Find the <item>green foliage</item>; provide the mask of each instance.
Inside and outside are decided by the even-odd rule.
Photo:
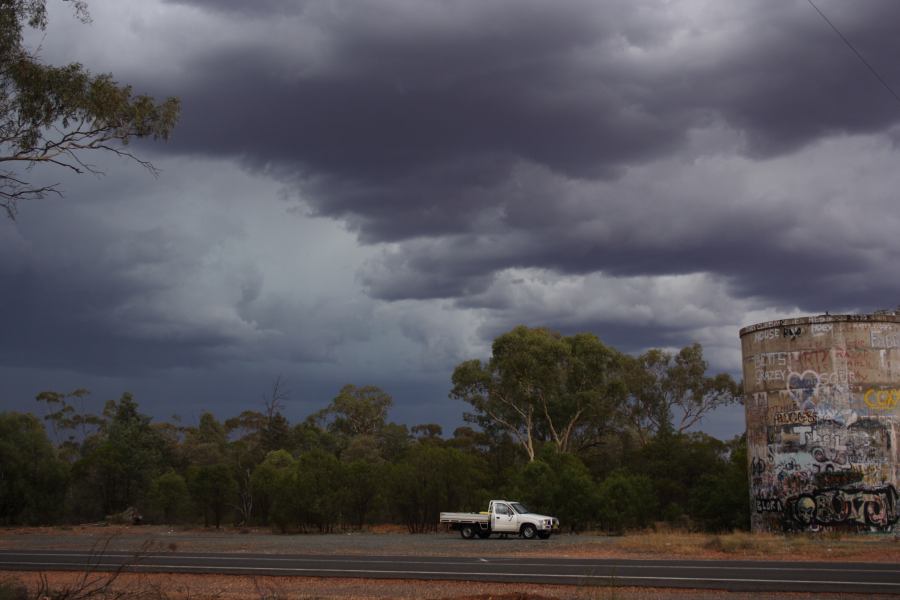
[[[596,526],[612,531],[641,528],[661,519],[716,530],[747,526],[749,515],[746,447],[742,439],[726,443],[700,433],[678,433],[668,409],[731,390],[730,377],[708,377],[700,346],[689,347],[674,356],[654,350],[634,359],[625,357],[587,333],[566,337],[547,330],[519,327],[495,339],[490,362],[468,361],[455,368],[453,396],[469,402],[475,412],[467,417],[482,427],[460,427],[446,440],[438,424],[404,425],[386,421],[391,397],[374,386],[345,386],[326,407],[293,426],[281,413],[281,380],[276,380],[263,412],[245,411],[221,424],[211,412],[202,414],[196,426],[151,422],[127,392],[96,416],[81,410],[88,391],[42,392],[37,399],[48,407],[47,421],[60,445],[55,451],[35,417],[18,415],[24,424],[0,424],[0,523],[48,521],[61,518],[96,520],[133,506],[153,519],[171,522],[190,517],[218,527],[233,514],[235,523],[261,523],[283,530],[328,532],[383,520],[404,523],[410,532],[436,530],[440,510],[483,510],[491,497],[519,499],[534,510],[559,517],[564,528],[574,531]],[[640,411],[647,410],[661,427],[648,426]],[[31,460],[22,459],[24,448],[33,448]],[[70,484],[65,489],[67,465],[71,464]],[[35,494],[25,489],[42,488],[47,493]]]
[[[67,465],[58,459],[42,425],[34,415],[14,413],[0,413],[0,523],[7,525],[16,524],[47,524],[60,517],[67,483]]]
[[[442,441],[443,428],[440,425],[432,423],[422,424],[413,426],[410,430],[410,434],[417,439],[424,441]]]
[[[410,445],[410,436],[406,425],[391,423],[387,423],[381,430],[378,437],[381,454],[383,459],[394,463],[402,457]]]
[[[151,426],[149,417],[138,412],[138,405],[131,394],[126,392],[119,400],[106,402],[99,432],[85,440],[81,457],[73,466],[73,503],[78,514],[84,518],[98,518],[120,512],[130,506],[137,506],[144,500],[151,481],[163,470],[163,458],[166,442],[159,431]]]
[[[455,510],[483,510],[488,498],[482,486],[486,476],[485,464],[479,458],[452,448],[426,443],[414,443],[403,457],[387,471],[387,497],[388,505],[413,534],[437,529],[439,512],[453,506]]]
[[[334,455],[321,451],[313,451],[299,456],[295,472],[295,498],[294,507],[302,526],[307,527],[313,526],[323,533],[332,531],[341,519],[343,510],[345,486],[344,467]]]
[[[691,515],[706,531],[730,531],[736,529],[749,529],[750,519],[750,499],[747,465],[747,454],[746,435],[733,439],[728,445],[730,452],[728,459],[720,468],[703,476],[691,490],[689,501]]]
[[[618,470],[609,475],[599,486],[598,491],[600,524],[602,528],[610,532],[621,533],[628,529],[638,529],[646,527],[656,520],[658,513],[657,499],[652,480],[645,475],[634,475],[625,470]]]
[[[539,513],[552,515],[559,518],[562,526],[571,531],[586,529],[598,520],[599,499],[597,487],[591,475],[581,460],[570,454],[560,454],[547,447],[537,460],[529,463],[512,475],[512,487],[507,496],[521,500],[530,508]]]
[[[344,467],[335,456],[321,450],[314,450],[300,456],[289,471],[276,472],[273,481],[273,502],[271,512],[271,518],[282,531],[292,527],[299,527],[304,530],[314,529],[322,533],[333,531],[342,518],[345,490],[345,478]]]
[[[327,407],[311,416],[304,430],[297,432],[303,435],[301,444],[307,449],[325,449],[334,452],[348,462],[359,460],[371,461],[392,460],[401,454],[409,441],[409,432],[406,426],[387,422],[387,413],[393,403],[391,396],[375,386],[363,386],[345,385]],[[342,455],[349,451],[347,458]]]
[[[193,466],[188,469],[187,485],[195,505],[203,515],[205,528],[210,526],[210,516],[215,527],[218,530],[229,506],[233,505],[237,491],[237,485],[228,466],[224,464],[216,464],[212,465]]]
[[[293,427],[290,434],[291,440],[291,447],[298,453],[306,452],[318,449],[324,450],[333,453],[339,453],[342,441],[336,435],[322,429],[315,421],[314,415]]]
[[[28,600],[30,596],[28,589],[22,582],[17,579],[10,577],[5,577],[0,580],[0,600]]]
[[[344,466],[345,495],[344,499],[348,522],[357,528],[361,528],[365,525],[370,514],[383,493],[385,474],[387,470],[385,465],[360,460],[356,460]]]
[[[502,431],[513,437],[525,452],[529,460],[534,460],[542,442],[552,443],[559,452],[569,452],[583,443],[585,437],[598,429],[602,430],[614,424],[617,404],[624,398],[617,374],[619,356],[617,352],[605,346],[592,333],[565,337],[546,329],[533,329],[520,326],[494,340],[491,359],[486,363],[476,360],[466,361],[457,366],[452,376],[453,387],[450,396],[467,402],[475,411],[465,417],[488,431]]]
[[[287,419],[279,412],[267,417],[263,427],[260,432],[260,443],[261,449],[265,452],[291,447],[291,436],[290,425]]]
[[[184,478],[173,470],[169,470],[152,480],[148,496],[151,517],[168,524],[176,523],[181,520],[190,502],[190,497],[187,484]]]
[[[626,461],[630,471],[647,475],[652,481],[660,512],[657,519],[675,522],[694,516],[694,510],[702,506],[699,500],[701,493],[693,490],[704,480],[707,486],[720,477],[724,470],[729,469],[729,445],[703,433],[679,434],[664,431],[646,445],[630,455]],[[743,502],[749,506],[749,494]],[[747,467],[743,467],[745,477]]]
[[[44,418],[49,421],[57,432],[70,431],[69,439],[75,437],[71,434],[79,430],[83,435],[87,431],[84,427],[90,427],[91,432],[102,424],[102,419],[94,415],[78,413],[75,406],[69,401],[81,401],[91,394],[88,390],[80,388],[68,393],[63,393],[52,391],[43,391],[36,395],[36,401],[46,403],[50,411]]]
[[[44,29],[47,24],[47,17],[46,0],[4,0],[0,5],[0,52],[5,54],[14,52],[21,43],[22,30],[25,25],[38,29]],[[87,11],[87,2],[83,0],[63,0],[71,3],[77,17],[84,22],[89,21],[89,15]]]
[[[708,413],[718,407],[738,401],[740,397],[740,387],[728,374],[707,375],[708,364],[703,357],[702,345],[695,343],[673,354],[657,349],[652,349],[635,358],[627,357],[623,362],[627,392],[628,417],[636,433],[646,442],[651,437],[666,430],[682,433],[701,422]]]
[[[376,436],[370,435],[360,435],[352,437],[347,443],[347,447],[341,453],[341,461],[349,463],[355,462],[376,463],[383,462],[381,441]]]
[[[85,152],[106,151],[131,158],[153,171],[152,164],[140,160],[124,149],[131,140],[137,138],[167,139],[178,118],[180,107],[178,99],[170,98],[158,103],[150,96],[135,94],[130,86],[118,84],[110,74],[94,75],[76,63],[60,66],[44,65],[23,44],[23,34],[26,27],[44,29],[47,21],[46,0],[6,0],[0,4],[0,88],[2,92],[0,103],[0,157],[5,162],[22,164],[23,170],[37,163],[53,165],[78,173],[86,172],[98,173],[82,156]],[[0,174],[0,205],[11,219],[15,216],[17,200],[43,197],[48,193],[59,193],[55,185],[44,186],[32,184],[22,179],[21,173],[4,169]],[[84,21],[88,20],[85,1],[72,1],[78,16]]]
[[[289,424],[283,415],[278,412],[267,415],[257,411],[244,411],[237,417],[229,419],[225,422],[226,433],[239,432],[239,439],[243,441],[248,450],[258,456],[260,461],[268,452],[291,446],[290,437],[291,433]]]
[[[286,450],[277,450],[269,453],[263,462],[254,469],[250,481],[250,486],[254,500],[254,511],[261,523],[268,524],[271,516],[282,531],[286,529],[291,520],[290,513],[290,492],[287,488],[289,479],[296,465],[294,458]]]
[[[228,443],[227,434],[225,428],[211,413],[206,412],[201,415],[197,428],[187,428],[182,446],[182,450],[189,464],[198,465],[211,465],[225,462]]]
[[[262,396],[265,412],[244,410],[240,415],[225,422],[225,437],[236,432],[240,434],[239,438],[228,446],[228,455],[238,487],[238,501],[236,508],[239,523],[248,523],[257,518],[263,523],[267,522],[272,500],[270,496],[264,496],[262,506],[258,506],[252,480],[255,467],[260,464],[268,453],[284,449],[294,449],[298,447],[297,440],[292,434],[288,420],[281,413],[283,403],[289,396],[289,392],[284,389],[280,375],[274,381],[267,395]]]
[[[369,386],[357,387],[353,385],[345,385],[328,407],[319,413],[320,418],[327,423],[327,427],[329,431],[347,436],[368,435],[377,435],[386,424],[387,413],[393,402],[392,397],[375,386]]]

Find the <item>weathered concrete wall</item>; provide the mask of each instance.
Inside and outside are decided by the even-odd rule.
[[[898,497],[900,464],[900,313],[867,315],[835,315],[768,322],[741,329],[741,335],[750,474],[752,531],[795,531],[833,529],[867,532],[892,531],[900,516]]]

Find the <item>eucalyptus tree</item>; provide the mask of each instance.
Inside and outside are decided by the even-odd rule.
[[[145,500],[152,480],[164,471],[167,442],[159,430],[151,424],[152,418],[140,413],[138,404],[131,393],[124,392],[118,401],[110,400],[104,406],[98,430],[84,441],[81,458],[73,464],[73,502],[76,515],[83,517],[100,517],[120,512],[128,507],[137,507]]]
[[[526,454],[529,461],[533,461],[542,443],[551,443],[559,453],[571,452],[585,442],[584,437],[614,423],[619,412],[618,408],[624,396],[618,376],[619,352],[604,345],[594,334],[582,333],[568,337],[547,329],[519,326],[495,339],[489,361],[469,360],[457,366],[452,376],[453,387],[450,396],[467,402],[474,409],[464,417],[488,431],[502,431],[514,438]]]
[[[0,524],[6,525],[21,524],[48,524],[61,516],[68,475],[68,465],[59,459],[40,421],[34,415],[14,413],[0,413]]]
[[[677,433],[684,433],[700,423],[709,413],[719,407],[741,401],[740,385],[729,375],[724,373],[708,375],[709,363],[704,359],[702,346],[697,342],[674,353],[653,348],[637,357],[626,357],[624,371],[627,390],[627,413],[629,421],[642,443],[646,443],[654,436],[665,429]]]
[[[128,149],[129,142],[139,138],[167,139],[177,120],[180,107],[176,97],[159,102],[147,95],[135,94],[130,86],[118,83],[111,74],[93,74],[77,63],[55,66],[43,64],[25,42],[25,34],[29,29],[44,30],[47,25],[47,0],[1,0],[0,5],[0,164],[0,206],[10,219],[15,218],[18,201],[36,199],[61,192],[57,184],[30,181],[28,169],[40,164],[79,174],[101,172],[90,161],[89,155],[101,151],[129,158],[156,174],[154,164],[140,158]],[[61,0],[73,6],[76,17],[85,23],[91,21],[84,0]]]

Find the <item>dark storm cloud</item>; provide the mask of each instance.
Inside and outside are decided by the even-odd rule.
[[[713,195],[701,206],[662,192],[645,204],[618,193],[614,186],[630,168],[682,152],[692,131],[717,123],[741,135],[743,155],[755,160],[792,153],[830,134],[878,132],[898,120],[897,104],[807,4],[755,2],[701,12],[689,3],[619,2],[266,3],[254,14],[257,20],[294,10],[298,28],[316,30],[321,39],[317,52],[265,43],[230,45],[186,60],[196,78],[180,91],[186,111],[174,145],[181,151],[240,156],[246,165],[296,183],[315,214],[342,219],[366,242],[402,242],[361,276],[374,296],[385,299],[465,297],[483,290],[497,271],[512,267],[544,267],[564,273],[604,272],[617,275],[713,272],[731,278],[740,294],[787,299],[815,311],[823,304],[821,286],[837,274],[865,270],[871,256],[861,248],[797,246],[785,242],[807,217],[792,211],[789,200],[766,213],[755,208],[753,191],[744,194],[742,206],[723,208]],[[900,4],[886,0],[869,0],[858,5],[821,3],[888,81],[900,81],[899,39],[889,28],[900,19]],[[581,200],[588,207],[573,215],[560,200],[573,184],[609,182],[606,192]],[[695,210],[689,230],[660,243],[638,233],[646,223],[659,229]],[[860,306],[860,291],[830,287],[826,306]],[[573,229],[579,218],[602,221],[610,214],[615,228]],[[536,166],[545,172],[518,187],[516,170],[522,165]],[[893,283],[867,286],[866,295],[897,292]],[[195,5],[221,11],[223,4],[197,1]]]
[[[84,373],[134,376],[167,369],[203,369],[252,360],[269,368],[271,364],[294,365],[331,361],[337,345],[358,340],[368,334],[360,325],[367,312],[344,297],[325,302],[296,293],[291,279],[281,282],[270,266],[269,247],[258,238],[312,229],[285,219],[283,203],[277,197],[278,184],[262,182],[231,166],[154,157],[154,161],[164,174],[158,179],[125,162],[95,157],[96,165],[110,174],[102,179],[71,176],[60,182],[66,199],[24,204],[19,222],[0,221],[0,310],[9,315],[0,338],[0,365],[65,370]],[[314,276],[317,268],[294,261],[293,273]],[[301,239],[314,244],[326,235],[308,231]],[[251,210],[242,211],[250,194],[260,194]],[[330,254],[332,265],[340,260],[340,248]],[[49,176],[38,168],[35,178]]]
[[[179,279],[173,268],[172,252],[187,249],[183,239],[175,251],[172,236],[160,231],[133,232],[123,237],[95,224],[80,222],[76,215],[69,214],[66,223],[50,220],[42,222],[43,233],[29,237],[38,251],[27,260],[14,264],[0,265],[0,275],[5,283],[0,305],[4,313],[15,317],[5,321],[0,349],[0,364],[16,367],[37,366],[60,369],[80,369],[88,372],[132,374],[182,365],[203,366],[222,358],[215,353],[236,341],[224,331],[213,328],[180,328],[178,334],[153,338],[142,326],[162,331],[169,320],[163,309],[153,316],[128,307],[142,302]],[[153,275],[156,270],[164,272],[168,283]],[[4,225],[4,236],[13,233],[13,227]],[[80,235],[78,231],[91,231],[91,236]],[[41,217],[35,213],[30,213],[32,219]]]
[[[682,344],[684,339],[691,336],[686,328],[656,323],[645,323],[625,322],[621,320],[582,318],[573,323],[552,319],[543,322],[539,317],[531,320],[508,318],[495,320],[478,332],[486,339],[493,339],[527,321],[531,327],[547,327],[564,335],[573,335],[587,331],[595,333],[604,344],[626,353],[639,353],[650,347]]]
[[[301,51],[293,54],[259,44],[219,49],[205,57],[190,57],[188,66],[197,76],[183,93],[186,114],[176,142],[193,150],[242,154],[252,163],[268,164],[272,161],[319,176],[333,176],[365,186],[375,183],[402,184],[425,167],[437,168],[505,156],[532,161],[568,175],[591,177],[616,172],[615,167],[663,154],[711,114],[719,114],[746,133],[757,153],[784,151],[833,131],[872,131],[898,118],[894,102],[810,8],[756,3],[734,16],[747,22],[733,32],[735,40],[718,40],[688,53],[673,39],[683,26],[674,9],[667,18],[652,18],[655,2],[490,3],[492,12],[478,9],[483,3],[421,3],[424,8],[387,2],[381,12],[364,2],[341,4],[343,11],[309,11],[311,24],[323,32],[328,59],[314,66]],[[900,15],[900,7],[886,1],[866,2],[866,12],[847,23],[847,34],[862,41],[862,48],[875,57],[896,56],[900,42],[883,27]],[[428,21],[416,30],[396,13],[436,12],[433,19],[451,18],[450,5],[495,22],[460,21],[436,32]],[[887,79],[900,79],[894,61],[877,60]],[[369,211],[359,198],[351,206],[364,215]],[[636,14],[648,15],[652,17],[639,26]],[[712,21],[710,27],[734,25]],[[337,204],[338,215],[349,207]]]
[[[243,16],[256,16],[262,18],[270,17],[274,15],[287,15],[302,12],[307,0],[254,0],[250,2],[243,0],[162,0],[167,3],[179,5],[194,6],[211,10],[239,13]]]
[[[572,275],[585,275],[601,270],[605,275],[623,277],[711,272],[728,277],[738,297],[788,298],[814,313],[844,307],[884,308],[867,305],[865,298],[889,298],[896,294],[896,281],[889,277],[864,276],[850,284],[850,276],[868,273],[873,263],[870,242],[884,243],[879,234],[873,234],[870,240],[849,240],[845,237],[852,214],[818,218],[818,199],[776,209],[754,206],[754,198],[746,198],[746,205],[716,208],[718,189],[683,205],[655,192],[643,199],[631,198],[624,183],[620,192],[629,198],[630,210],[624,215],[613,214],[612,202],[599,202],[593,213],[566,212],[566,204],[557,198],[559,212],[541,211],[524,199],[501,206],[505,221],[518,223],[498,231],[412,240],[372,261],[361,276],[372,295],[385,299],[458,297],[460,307],[504,308],[475,296],[491,284],[493,274],[505,268],[535,267]],[[880,209],[889,211],[890,197],[884,197]]]
[[[364,8],[339,20],[322,19],[330,41],[327,65],[311,67],[303,59],[241,46],[218,52],[190,66],[199,76],[196,88],[184,90],[185,118],[175,142],[190,150],[242,154],[251,165],[279,165],[315,179],[314,202],[323,215],[356,215],[386,238],[409,237],[414,229],[396,218],[413,205],[445,213],[458,196],[455,186],[476,186],[485,179],[503,179],[510,160],[530,160],[568,174],[583,176],[609,175],[628,160],[656,155],[673,146],[682,136],[685,124],[674,113],[652,115],[643,110],[616,72],[628,66],[612,66],[612,73],[573,65],[572,53],[608,42],[614,31],[585,14],[586,5],[525,5],[519,10],[491,10],[492,23],[461,23],[448,31],[408,30],[390,26],[391,12],[368,15]],[[449,197],[432,199],[422,196],[443,188]],[[394,220],[397,230],[385,224]],[[450,5],[431,3],[432,8]]]

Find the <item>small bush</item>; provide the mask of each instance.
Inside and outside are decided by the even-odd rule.
[[[707,542],[703,544],[703,548],[707,550],[720,552],[729,554],[744,551],[753,551],[759,549],[758,545],[751,535],[743,534],[731,534],[729,535],[715,535],[709,538]]]
[[[8,579],[0,581],[0,600],[28,600],[28,590],[20,581],[13,579]]]
[[[612,473],[599,486],[598,491],[601,523],[608,532],[618,533],[632,529],[641,529],[650,525],[658,512],[652,481],[644,475],[635,475],[621,469]]]

